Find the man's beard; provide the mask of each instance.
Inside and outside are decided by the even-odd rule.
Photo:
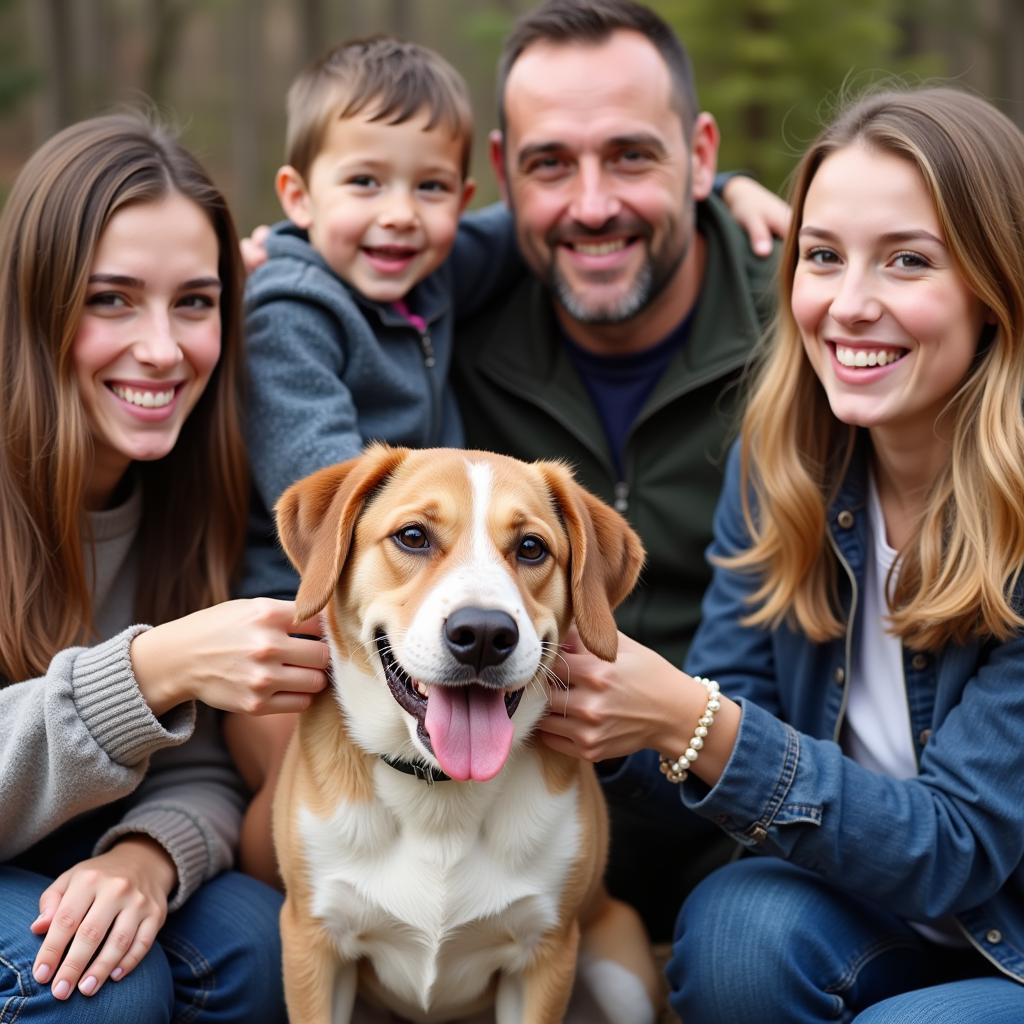
[[[657,254],[650,251],[648,238],[643,238],[640,244],[645,244],[645,259],[626,292],[616,298],[604,300],[588,299],[583,291],[574,289],[557,265],[557,241],[549,240],[552,256],[545,275],[545,281],[558,302],[573,319],[580,323],[594,325],[612,325],[627,322],[647,308],[661,293],[675,275],[690,249],[688,237],[676,251]],[[578,231],[574,238],[580,238]]]
[[[629,291],[616,299],[603,302],[588,300],[574,290],[559,270],[556,263],[551,264],[548,284],[558,302],[573,319],[581,323],[595,325],[606,325],[623,323],[631,319],[645,308],[657,294],[653,287],[654,281],[652,263],[649,257],[637,273]]]

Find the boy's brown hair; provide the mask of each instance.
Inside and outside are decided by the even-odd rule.
[[[321,149],[328,125],[336,118],[343,119],[370,111],[368,120],[401,125],[424,111],[428,114],[426,131],[442,125],[463,143],[461,171],[465,179],[468,169],[473,127],[469,92],[461,75],[437,53],[418,44],[378,36],[341,43],[301,71],[292,84],[287,97],[286,161],[306,179],[312,164]]]

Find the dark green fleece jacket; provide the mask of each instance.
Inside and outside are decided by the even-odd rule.
[[[581,483],[624,513],[641,537],[647,550],[647,563],[638,587],[617,612],[621,630],[681,665],[699,619],[701,598],[711,576],[704,552],[712,537],[712,516],[721,485],[728,445],[738,425],[739,378],[774,306],[774,262],[753,256],[745,235],[715,197],[698,205],[698,229],[707,241],[705,274],[689,337],[650,396],[627,438],[620,479],[597,412],[564,346],[547,290],[530,276],[479,315],[457,326],[452,372],[469,447],[493,450],[526,459],[568,459]]]

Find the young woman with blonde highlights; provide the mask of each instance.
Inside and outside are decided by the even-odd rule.
[[[710,874],[683,903],[668,971],[673,1005],[684,1020],[744,1022],[1014,1022],[1024,1019],[1024,671],[1024,134],[989,104],[955,89],[931,88],[869,95],[847,107],[802,158],[792,188],[793,224],[783,252],[778,322],[762,353],[717,512],[710,557],[716,569],[684,673],[623,636],[617,663],[605,665],[575,644],[566,654],[566,687],[546,725],[550,745],[595,760],[627,756],[620,776],[648,795],[653,814],[699,814],[719,824],[750,855]]]
[[[794,186],[794,218],[800,220],[808,187],[818,167],[830,154],[854,142],[913,160],[925,178],[950,255],[967,286],[987,308],[984,351],[936,426],[949,440],[950,452],[921,507],[913,541],[903,550],[892,602],[892,630],[910,646],[927,650],[989,636],[1007,640],[1024,624],[1010,599],[1024,562],[1024,420],[1021,416],[1021,389],[1024,378],[1024,252],[1019,215],[1024,198],[1024,163],[991,161],[988,148],[975,147],[967,136],[977,132],[1006,154],[1020,146],[1018,129],[995,109],[966,94],[943,90],[927,94],[944,117],[939,125],[924,117],[908,122],[899,111],[868,104],[850,111],[803,157]],[[747,408],[741,442],[741,477],[746,519],[754,544],[724,564],[763,571],[763,581],[753,596],[748,622],[778,627],[788,614],[811,639],[826,641],[845,631],[831,600],[838,566],[825,540],[827,506],[857,443],[857,427],[833,417],[812,365],[802,358],[801,333],[791,313],[793,275],[800,258],[799,237],[791,232],[783,249],[779,324],[774,342],[766,351]],[[957,124],[972,119],[975,124],[958,138]],[[760,513],[755,519],[749,497],[752,491]],[[1008,341],[1000,346],[989,344],[995,335]]]
[[[278,893],[229,869],[246,795],[222,743],[215,708],[259,713],[300,710],[325,683],[324,644],[292,638],[293,603],[226,600],[242,551],[248,481],[239,423],[243,372],[240,328],[241,270],[237,239],[225,202],[196,161],[170,135],[139,116],[126,114],[84,121],[57,134],[32,157],[17,179],[0,217],[0,586],[0,929],[0,1018],[23,1021],[284,1021],[277,936]]]

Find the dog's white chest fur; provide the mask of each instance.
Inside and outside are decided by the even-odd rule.
[[[369,959],[384,987],[403,1004],[440,1012],[465,1006],[486,989],[495,971],[522,972],[542,935],[556,923],[566,877],[579,852],[581,831],[575,786],[559,794],[548,793],[535,754],[524,748],[495,780],[486,784],[427,783],[398,772],[381,762],[374,771],[378,800],[360,804],[344,803],[326,820],[303,810],[298,819],[312,893],[311,914],[327,928],[344,960]]]

